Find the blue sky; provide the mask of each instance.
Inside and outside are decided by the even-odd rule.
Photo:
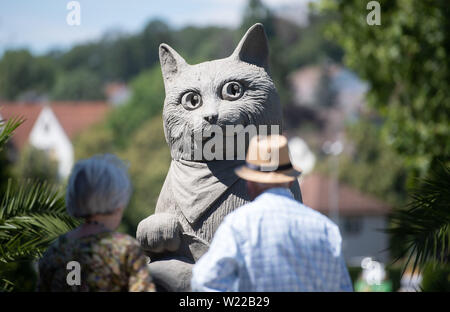
[[[157,17],[176,27],[188,25],[220,25],[233,27],[238,25],[241,18],[241,13],[247,2],[246,0],[120,0],[78,0],[81,7],[81,26],[68,26],[65,19],[70,11],[65,8],[69,0],[0,0],[0,56],[6,49],[17,48],[27,48],[38,54],[43,53],[53,48],[67,48],[77,43],[97,39],[108,30],[119,29],[123,31],[133,33],[141,30],[150,19]],[[300,5],[307,2],[306,0],[265,0],[266,4],[273,8],[279,8],[291,5]]]

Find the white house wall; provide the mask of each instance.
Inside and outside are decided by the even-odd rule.
[[[73,147],[70,141],[61,125],[50,107],[44,107],[37,119],[31,131],[29,139],[30,144],[36,148],[48,151],[52,155],[57,159],[59,175],[64,178],[69,175],[74,161],[74,154]]]
[[[344,225],[344,221],[345,217],[341,217],[339,220],[339,226],[343,242],[343,253],[348,264],[353,265],[360,265],[360,260],[364,257],[371,257],[377,260],[385,263],[389,261],[389,254],[386,250],[388,247],[388,235],[379,230],[387,228],[387,218],[384,216],[359,216],[358,218],[361,223],[361,229],[356,233],[349,233]]]

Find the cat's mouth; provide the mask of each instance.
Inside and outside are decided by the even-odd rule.
[[[236,137],[240,135],[244,132],[246,131],[246,125],[238,124],[237,125],[215,126],[218,128],[214,128],[214,132],[209,129],[202,131],[202,141],[204,142],[215,139],[221,137],[224,139],[232,137]]]
[[[237,118],[232,118],[236,120],[232,120],[225,118],[219,119],[216,123],[212,124],[204,124],[202,128],[202,133],[203,141],[220,136],[225,138],[226,137],[230,137],[238,135],[242,133],[247,127],[249,123],[248,117],[241,115]]]

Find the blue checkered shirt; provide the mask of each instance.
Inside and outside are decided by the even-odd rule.
[[[284,188],[275,188],[267,190],[252,202],[239,208],[227,216],[217,230],[208,252],[202,256],[194,267],[191,285],[193,291],[352,291],[352,286],[341,250],[341,237],[338,227],[325,216],[295,200],[289,190]]]

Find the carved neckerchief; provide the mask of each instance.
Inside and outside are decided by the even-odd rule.
[[[204,213],[208,210],[211,205],[239,179],[233,170],[237,167],[245,163],[241,160],[217,161],[213,161],[206,163],[178,160],[173,160],[171,165],[169,174],[172,190],[176,195],[174,198],[178,206],[188,221],[192,224]]]

